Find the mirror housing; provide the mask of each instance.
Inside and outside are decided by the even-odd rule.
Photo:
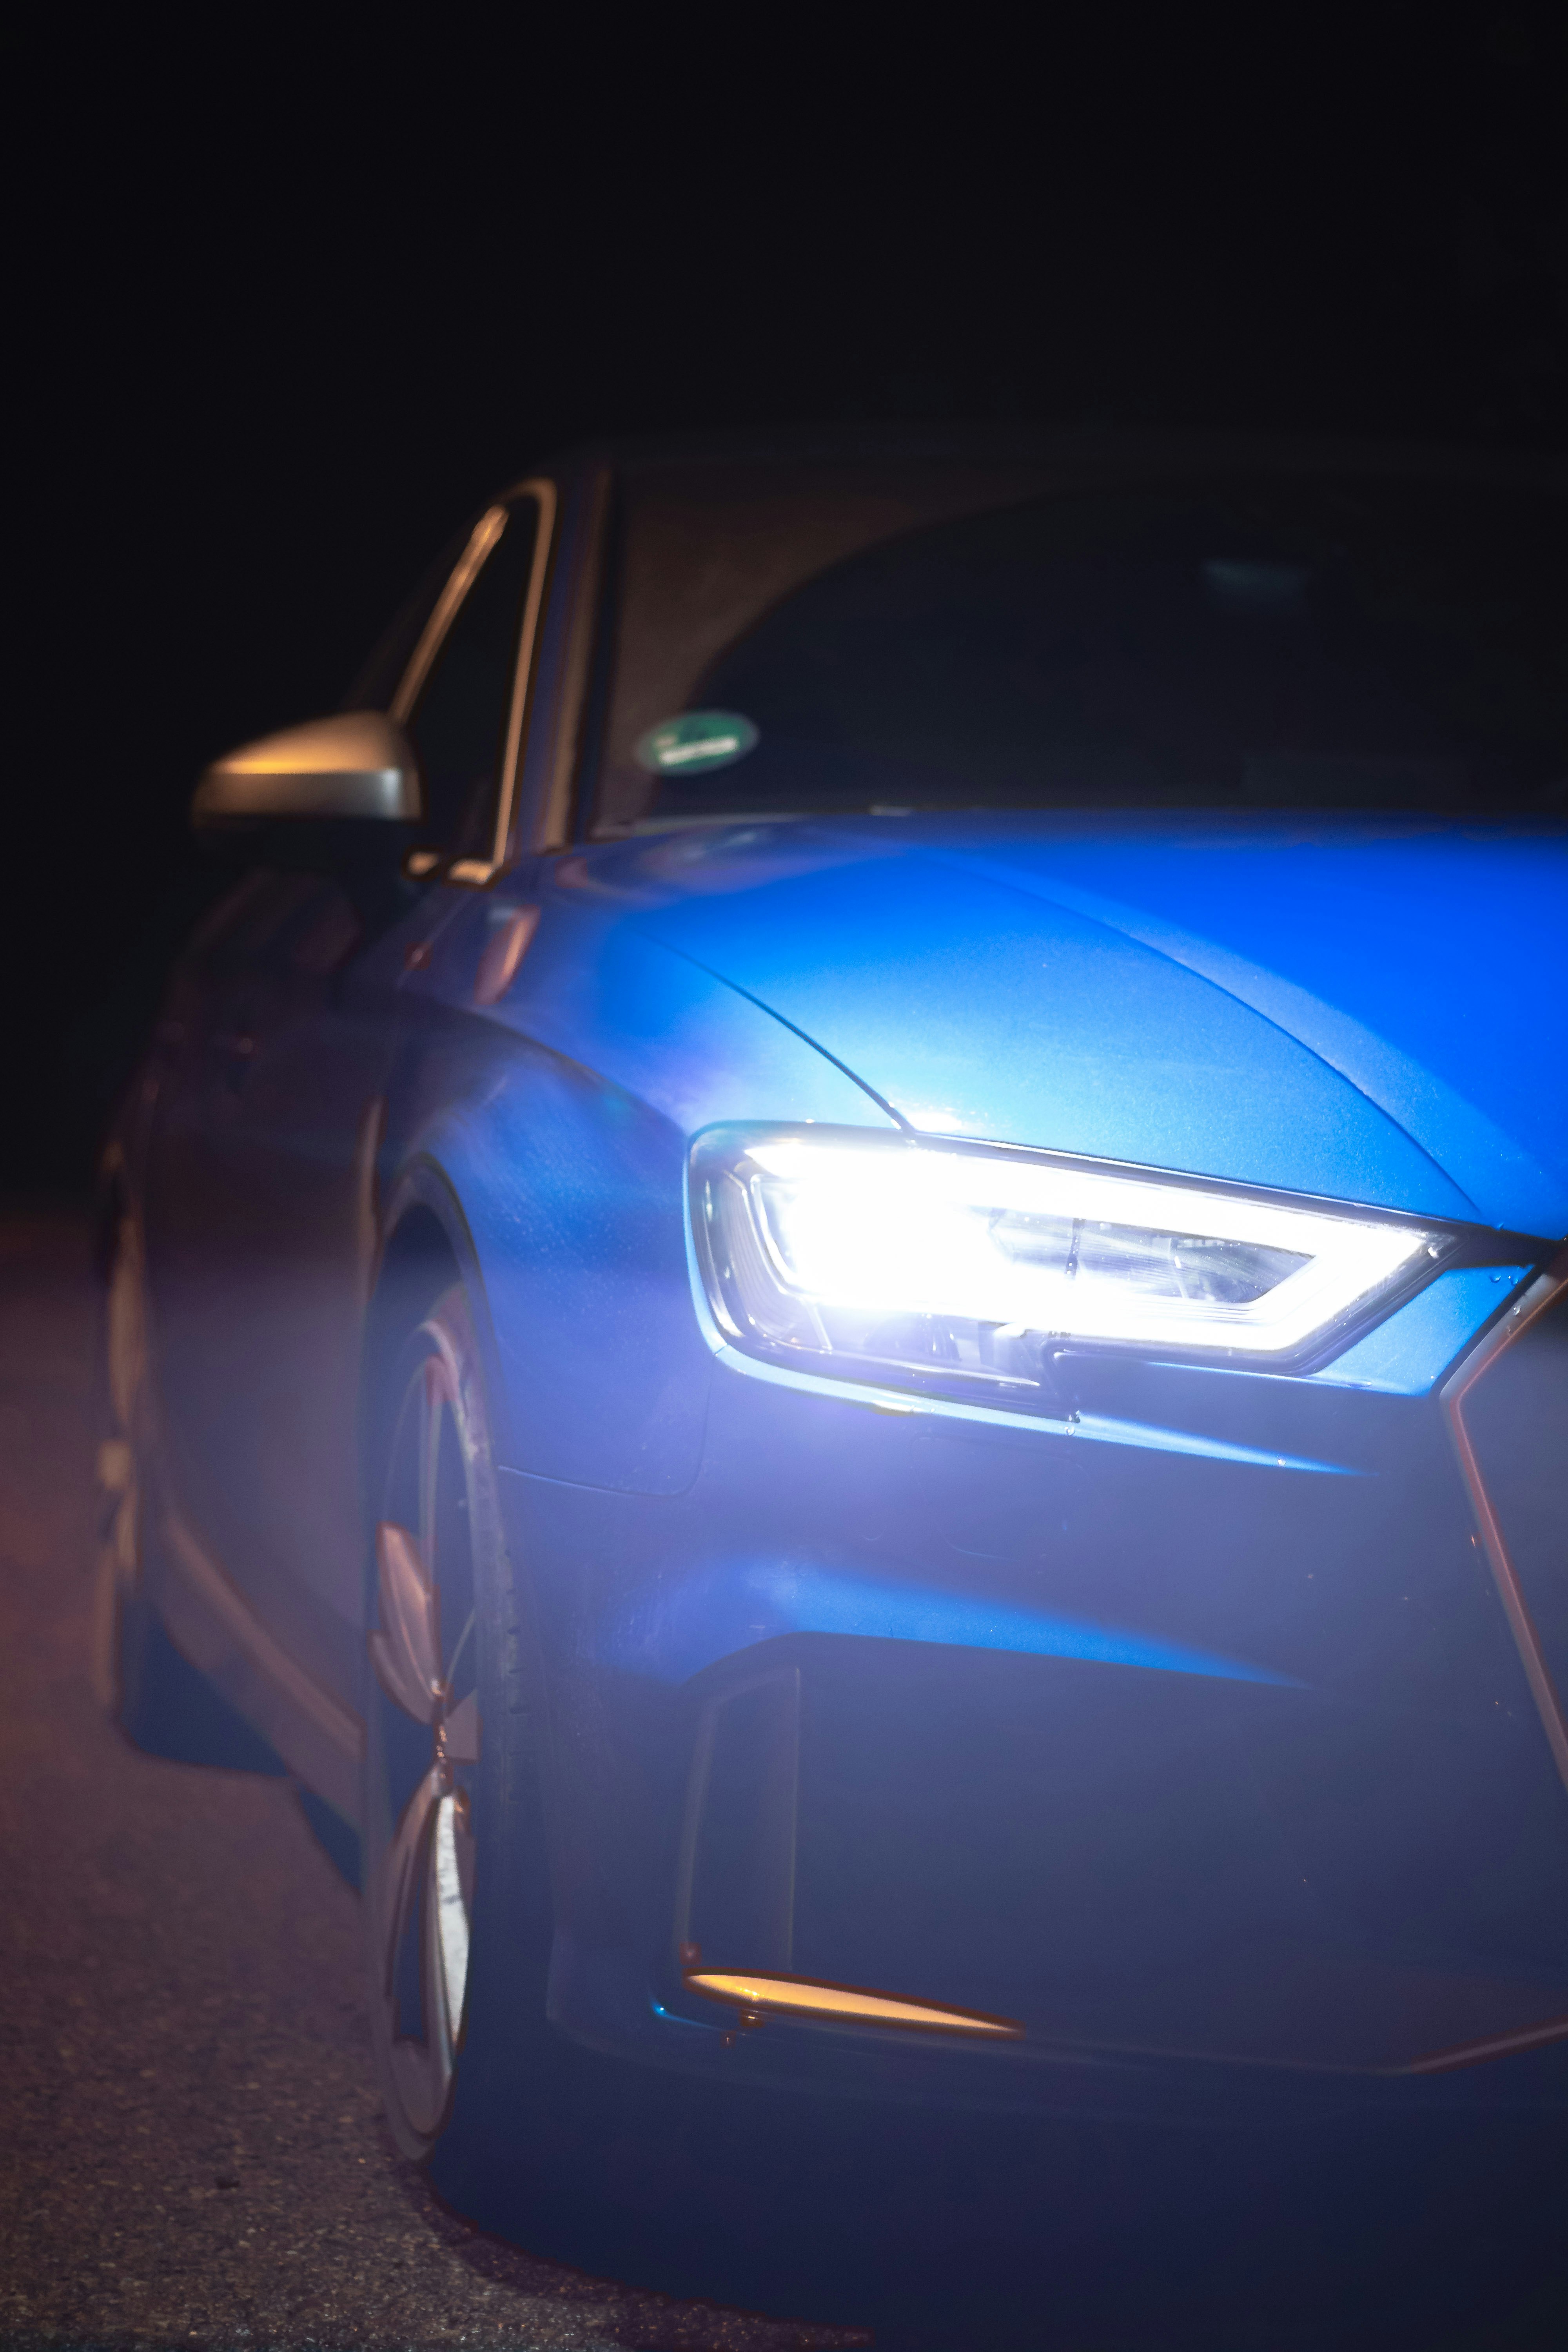
[[[239,747],[207,767],[200,779],[190,811],[193,827],[211,848],[248,861],[321,870],[397,866],[413,845],[425,803],[416,756],[403,729],[380,711],[361,711],[330,716]]]
[[[423,794],[416,753],[402,729],[382,712],[338,713],[242,746],[211,764],[202,774],[193,803],[192,820],[198,830],[229,822],[271,818],[417,823],[423,814]]]

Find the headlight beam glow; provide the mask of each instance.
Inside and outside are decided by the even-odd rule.
[[[1042,1347],[1064,1339],[1283,1364],[1405,1293],[1451,1253],[1450,1235],[1369,1211],[1293,1204],[1139,1171],[1081,1168],[1041,1155],[777,1130],[704,1139],[694,1160],[700,1244],[711,1298],[725,1328],[766,1348],[906,1365],[967,1380],[1038,1385]]]

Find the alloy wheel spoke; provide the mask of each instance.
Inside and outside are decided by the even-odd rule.
[[[403,1812],[385,1858],[382,1891],[384,1990],[386,1998],[391,1999],[398,1951],[410,1924],[413,1909],[418,1903],[428,1864],[428,1845],[434,1813],[441,1797],[440,1777],[434,1767],[419,1780]]]
[[[382,1626],[370,1634],[371,1655],[379,1679],[387,1695],[415,1720],[431,1726],[437,1719],[442,1688],[436,1596],[425,1559],[411,1532],[391,1521],[382,1521],[376,1530],[377,1579]]]
[[[443,2012],[438,2020],[427,2020],[427,2032],[433,2048],[437,2045],[433,2026],[438,2027],[445,2044],[454,2049],[460,2033],[468,1966],[472,1873],[472,1838],[468,1829],[467,1801],[459,1792],[451,1792],[441,1798],[431,1840],[427,1900],[432,1928],[430,1958],[437,1964],[430,1973],[431,1990],[438,1990]]]

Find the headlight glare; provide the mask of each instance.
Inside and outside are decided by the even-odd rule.
[[[1403,1295],[1449,1254],[1452,1238],[1437,1230],[1348,1207],[1342,1212],[1000,1148],[964,1148],[816,1130],[708,1136],[693,1154],[693,1193],[699,1254],[713,1309],[729,1335],[759,1349],[832,1357],[846,1374],[879,1366],[984,1384],[1039,1386],[1045,1349],[1064,1340],[1275,1364],[1293,1363]]]

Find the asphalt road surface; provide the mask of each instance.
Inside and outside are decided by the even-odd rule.
[[[84,1218],[19,1211],[0,1217],[0,2345],[310,2352],[310,2347],[683,2347],[694,2352],[779,2352],[871,2341],[867,2335],[677,2301],[584,2275],[485,2236],[444,2208],[392,2147],[378,2109],[362,1998],[357,1901],[312,1840],[286,1782],[153,1760],[129,1748],[99,1710],[89,1678],[97,1505],[91,1476],[92,1302]],[[947,2126],[915,2200],[911,2243],[936,2246],[948,2210],[941,2173],[994,2179],[995,2242],[953,2249],[938,2319],[919,2282],[930,2352],[1503,2352],[1568,2346],[1568,2151],[1562,2127],[1503,2116],[1467,2143],[1310,2139],[1264,2158],[1174,2138],[1134,2203],[1130,2172],[1109,2131],[1036,2134],[994,2123],[977,2136]],[[1461,2256],[1453,2293],[1437,2282],[1442,2254]],[[847,2203],[854,2202],[854,2160],[838,2148]],[[897,2317],[877,2352],[907,2340]]]
[[[0,2345],[244,2347],[250,2352],[317,2347],[652,2347],[776,2352],[868,2341],[848,2331],[784,2324],[623,2289],[533,2258],[470,2229],[440,2205],[384,2134],[360,1990],[359,1906],[310,1837],[286,1782],[163,1762],[131,1749],[98,1709],[89,1669],[95,1513],[89,1417],[93,1318],[84,1220],[34,1213],[0,1219]]]

